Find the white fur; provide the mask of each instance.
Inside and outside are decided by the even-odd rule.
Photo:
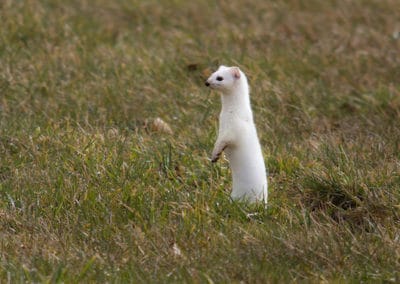
[[[249,88],[246,77],[242,71],[237,67],[230,67],[220,66],[218,70],[211,75],[206,81],[206,85],[220,92],[222,101],[222,108],[219,119],[219,131],[212,155],[212,161],[216,163],[223,150],[229,162],[232,173],[233,183],[233,189],[231,195],[232,199],[239,199],[251,202],[263,201],[267,203],[268,194],[266,172],[263,156],[252,114],[249,95]]]

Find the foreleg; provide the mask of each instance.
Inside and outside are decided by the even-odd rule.
[[[227,140],[221,139],[217,139],[217,140],[214,147],[212,154],[211,161],[213,163],[217,162],[221,155],[224,150],[228,147],[228,143]]]

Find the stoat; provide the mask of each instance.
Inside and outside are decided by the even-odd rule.
[[[235,200],[245,200],[249,202],[255,202],[262,201],[267,203],[268,189],[266,170],[261,148],[253,118],[249,94],[249,88],[246,76],[238,67],[232,67],[220,66],[219,69],[210,76],[205,83],[205,85],[221,93],[222,109],[219,118],[219,126],[218,137],[213,150],[211,160],[213,163],[217,161],[224,150],[229,163],[233,180],[231,197]]]

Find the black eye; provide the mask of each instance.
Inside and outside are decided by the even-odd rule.
[[[218,81],[223,81],[223,77],[219,76],[215,79]]]

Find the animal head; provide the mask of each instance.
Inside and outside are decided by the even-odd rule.
[[[213,89],[220,91],[224,93],[228,92],[233,89],[244,75],[240,70],[238,67],[228,67],[221,65],[216,72],[215,72],[206,80],[205,85]]]

